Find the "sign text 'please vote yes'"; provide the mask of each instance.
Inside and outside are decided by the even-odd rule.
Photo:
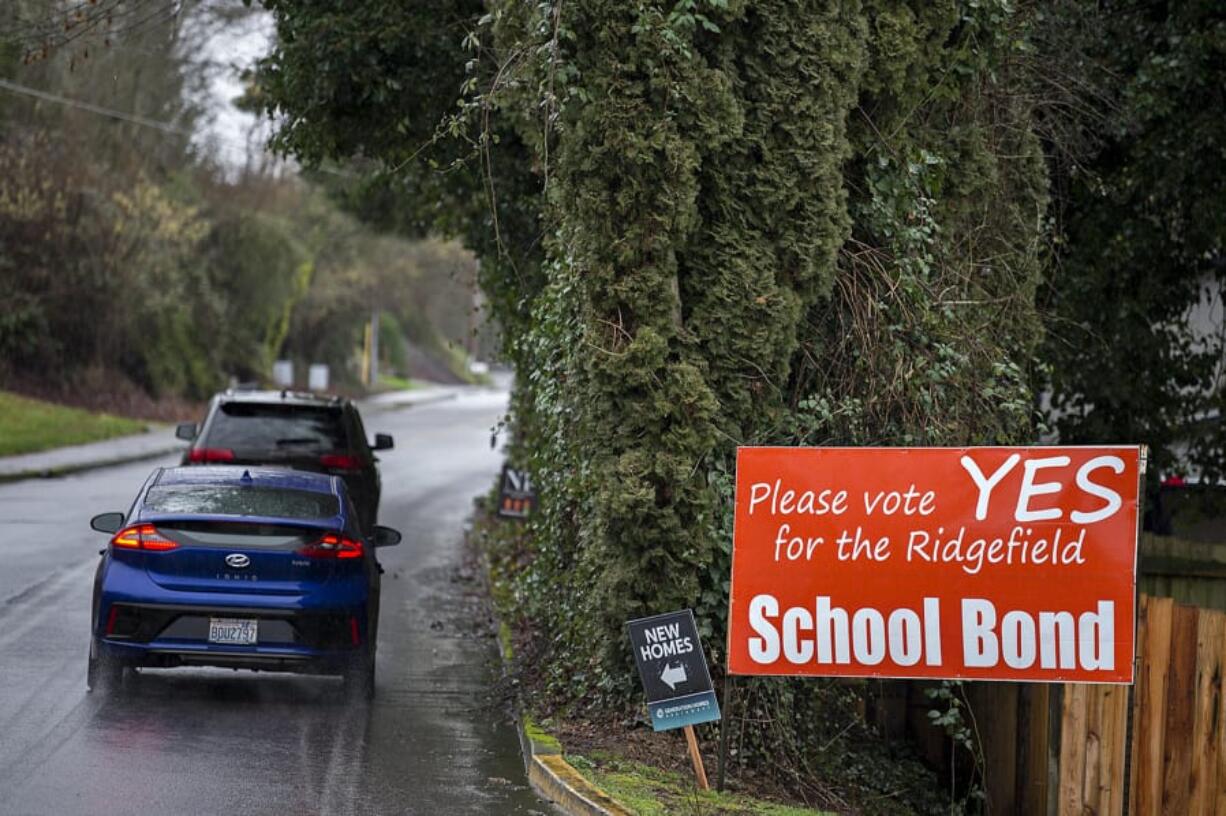
[[[729,668],[734,674],[907,677],[1123,683],[1132,682],[1139,447],[956,448],[740,448],[738,454],[729,637]]]

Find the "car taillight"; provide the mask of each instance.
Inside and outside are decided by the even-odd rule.
[[[332,533],[327,533],[316,542],[308,545],[299,550],[299,554],[314,558],[336,558],[343,559],[360,558],[363,554],[363,547],[362,542]]]
[[[188,458],[191,463],[204,463],[227,462],[235,460],[235,455],[233,451],[229,449],[215,448],[194,448],[189,451]]]
[[[361,468],[361,460],[356,456],[344,454],[325,454],[320,457],[320,462],[323,467],[332,469],[357,470]]]
[[[1162,479],[1161,486],[1166,487],[1181,487],[1186,485],[1186,482],[1184,478],[1178,475],[1174,475]]]
[[[113,549],[121,549],[155,551],[165,551],[177,548],[178,544],[162,536],[151,523],[128,527],[115,534],[110,543]]]

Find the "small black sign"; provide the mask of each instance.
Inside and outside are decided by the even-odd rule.
[[[720,715],[711,680],[692,612],[684,610],[631,621],[627,625],[635,660],[645,691],[654,729],[660,731],[719,719]]]
[[[498,515],[507,518],[528,518],[536,503],[536,495],[532,485],[530,476],[527,471],[516,469],[504,464],[501,476]]]

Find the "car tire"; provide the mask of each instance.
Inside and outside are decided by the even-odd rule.
[[[347,697],[352,700],[371,701],[375,695],[375,658],[373,650],[363,649],[362,654],[354,659],[346,669],[344,675],[344,689]]]
[[[122,684],[123,674],[123,666],[121,662],[113,657],[99,653],[96,642],[91,644],[90,654],[88,658],[87,673],[87,689],[92,692],[100,692],[105,694],[117,692]]]

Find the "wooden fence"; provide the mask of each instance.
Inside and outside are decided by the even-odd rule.
[[[1143,533],[1139,541],[1139,588],[1141,592],[1154,596],[1170,597],[1181,603],[1226,611],[1226,541],[1204,542]]]
[[[1226,612],[1177,603],[1174,598],[1139,596],[1135,686],[1071,684],[970,683],[965,689],[984,758],[982,780],[990,816],[1147,816],[1226,816]],[[866,714],[886,739],[906,739],[927,763],[948,780],[955,765],[961,778],[969,761],[927,717],[931,705],[922,682],[888,681],[875,684]]]
[[[1058,812],[1063,816],[1123,816],[1127,793],[1127,812],[1133,816],[1164,814],[1196,816],[1226,816],[1226,613],[1178,604],[1169,598],[1141,597],[1137,638],[1139,663],[1130,707],[1128,686],[1068,685],[1062,690]]]

